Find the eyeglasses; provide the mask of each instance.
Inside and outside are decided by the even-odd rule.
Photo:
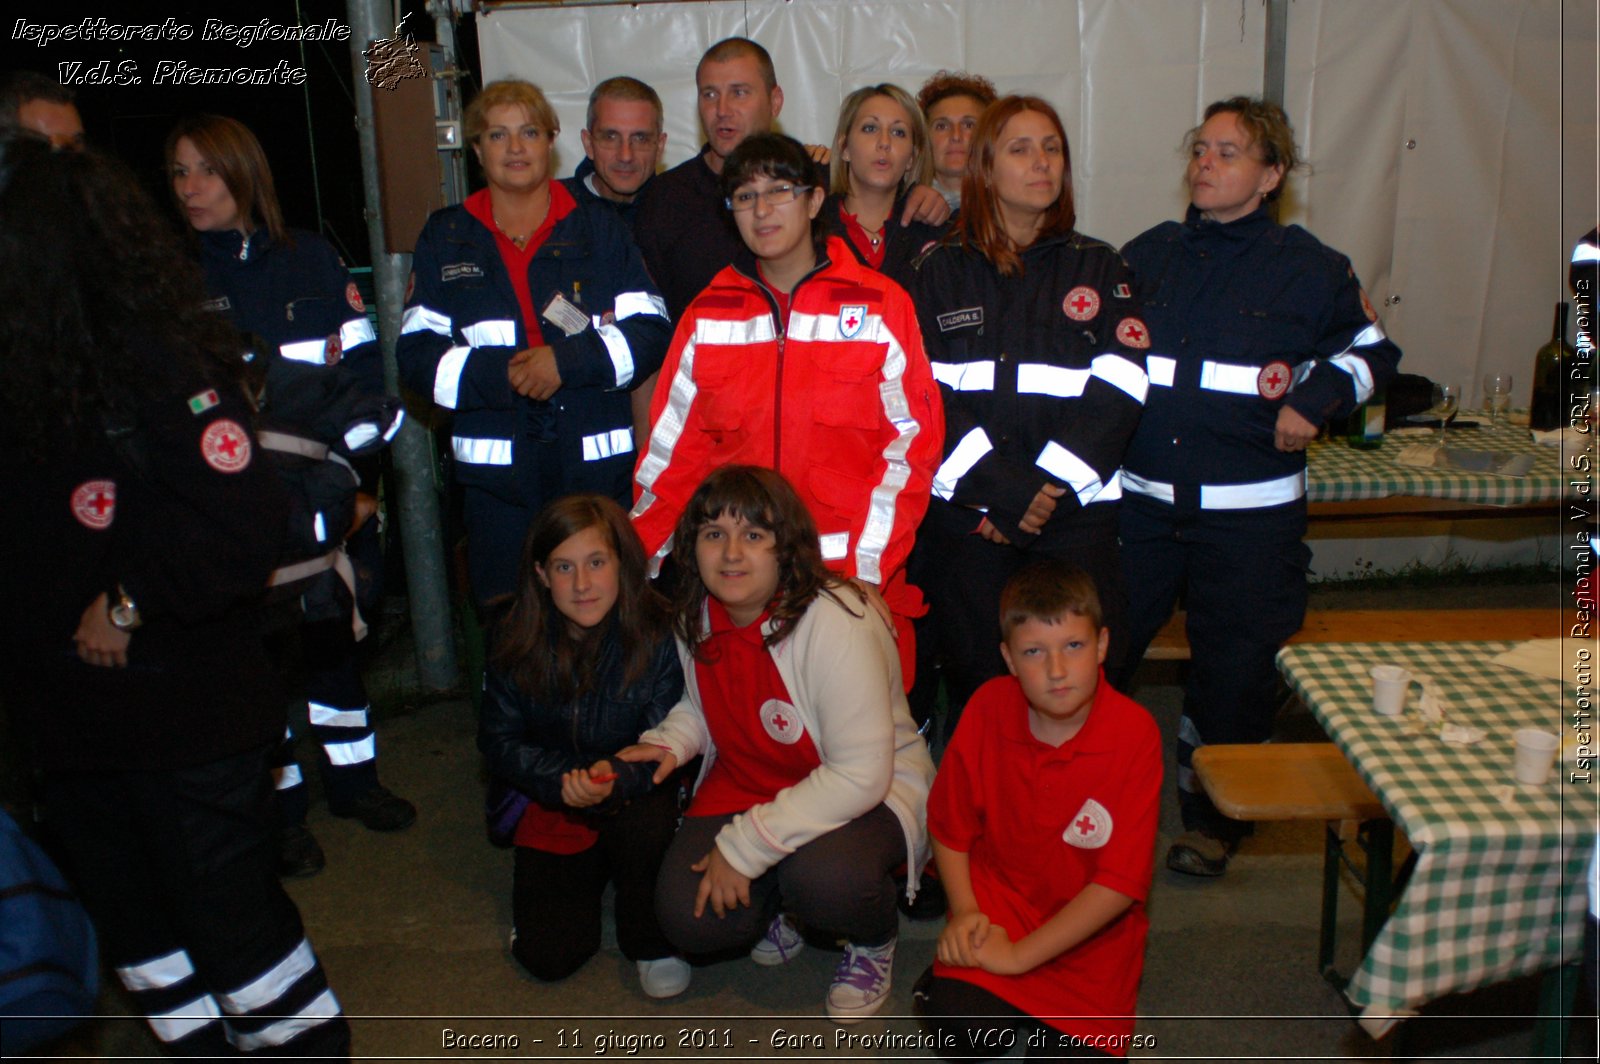
[[[740,189],[724,200],[726,205],[732,212],[744,212],[754,209],[758,200],[770,207],[782,206],[794,202],[804,192],[809,190],[811,186],[780,184],[759,192],[752,189]]]

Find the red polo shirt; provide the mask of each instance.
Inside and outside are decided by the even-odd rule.
[[[1132,907],[1086,942],[1021,976],[999,976],[977,969],[935,965],[936,975],[969,981],[1057,1029],[1078,1035],[1131,1034],[1148,924],[1143,902],[1151,883],[1162,774],[1162,752],[1158,727],[1143,708],[1111,688],[1102,676],[1087,719],[1077,735],[1056,748],[1037,740],[1029,730],[1027,702],[1015,677],[994,678],[973,694],[941,764],[928,801],[928,831],[943,845],[968,854],[973,891],[981,910],[1016,941],[1048,921],[1091,882],[1136,899]]]
[[[713,816],[739,813],[772,800],[778,792],[808,777],[822,763],[812,739],[802,725],[761,631],[769,614],[744,627],[736,627],[720,601],[708,597],[710,632],[693,670],[707,727],[716,749],[716,759],[700,785],[686,814],[690,816]]]

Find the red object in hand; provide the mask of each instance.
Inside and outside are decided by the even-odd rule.
[[[615,781],[618,777],[618,773],[613,772],[604,774],[590,776],[590,782],[596,784],[601,784]]]

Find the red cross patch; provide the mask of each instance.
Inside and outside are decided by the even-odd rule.
[[[1357,287],[1363,311],[1370,322],[1377,322],[1377,314],[1364,288]]]
[[[1069,821],[1063,833],[1063,840],[1070,845],[1084,849],[1097,849],[1105,846],[1110,839],[1113,827],[1112,817],[1106,808],[1093,799],[1087,799],[1082,807]]]
[[[347,285],[345,293],[346,299],[351,308],[359,313],[365,313],[366,308],[360,294],[359,289],[355,282],[351,281]]]
[[[851,339],[859,335],[864,325],[867,309],[865,305],[843,305],[839,313],[839,328],[842,338]]]
[[[1258,374],[1257,386],[1259,394],[1264,398],[1270,400],[1277,400],[1287,393],[1292,379],[1292,372],[1287,362],[1275,360],[1262,367]]]
[[[70,505],[73,516],[86,527],[92,530],[103,530],[110,527],[114,518],[116,487],[115,482],[110,480],[92,480],[79,485],[71,494]]]
[[[791,745],[799,741],[804,734],[804,730],[793,705],[778,699],[768,699],[761,707],[761,723],[768,736],[776,742],[786,745]]]
[[[1121,320],[1116,327],[1115,334],[1118,340],[1126,346],[1135,349],[1144,350],[1150,348],[1150,339],[1147,327],[1139,318],[1129,317]]]
[[[342,359],[342,341],[339,333],[335,332],[328,337],[325,343],[325,350],[324,359],[326,365],[335,365]]]
[[[1099,295],[1094,289],[1084,285],[1080,285],[1071,289],[1063,299],[1062,308],[1067,317],[1075,321],[1087,321],[1093,318],[1099,313],[1101,302]]]
[[[200,445],[203,458],[209,466],[221,473],[232,474],[247,468],[251,459],[251,445],[248,435],[240,425],[230,419],[220,419],[208,425],[201,437]]]

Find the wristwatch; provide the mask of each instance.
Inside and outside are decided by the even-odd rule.
[[[137,605],[125,589],[119,584],[116,589],[115,597],[110,600],[108,611],[110,623],[116,628],[127,633],[141,627],[142,621]]]

